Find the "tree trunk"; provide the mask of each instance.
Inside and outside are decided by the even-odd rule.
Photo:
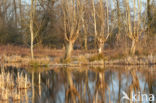
[[[33,59],[34,58],[33,49],[33,45],[34,37],[33,24],[33,12],[34,14],[33,10],[34,12],[33,4],[33,0],[31,0],[31,5],[30,18],[30,26],[31,40],[31,58]]]
[[[131,53],[133,56],[135,54],[136,46],[136,41],[134,40],[132,40]]]
[[[117,43],[119,43],[120,35],[121,37],[120,32],[121,28],[120,15],[120,5],[119,0],[116,0],[117,12],[117,14],[118,18],[117,16],[118,24],[118,30],[117,39]]]
[[[33,59],[34,58],[33,47],[33,39],[34,41],[33,35],[34,37],[33,30],[33,22],[31,20],[30,24],[30,28],[31,38],[31,58]]]
[[[73,44],[70,40],[69,42],[66,42],[65,45],[65,55],[64,59],[67,60],[69,60],[71,58],[71,54],[73,49]]]
[[[85,50],[88,50],[87,43],[87,35],[85,35],[84,40],[84,46]]]
[[[100,43],[98,48],[98,52],[100,55],[103,51],[104,43]]]
[[[14,10],[15,18],[15,22],[17,28],[17,15],[16,6],[16,2],[17,1],[13,0]]]
[[[150,30],[152,18],[151,13],[151,8],[150,1],[152,0],[147,0],[147,17],[148,29],[147,27],[148,36],[150,34]]]

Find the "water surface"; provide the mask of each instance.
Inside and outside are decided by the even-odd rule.
[[[15,79],[16,81],[18,74],[24,76],[27,74],[28,81],[30,82],[31,86],[30,88],[22,89],[16,89],[18,90],[16,91],[20,93],[20,100],[14,101],[11,97],[7,100],[2,100],[1,98],[1,102],[7,102],[14,103],[12,102],[31,103],[130,103],[131,100],[133,102],[134,99],[130,98],[134,94],[138,95],[137,96],[134,101],[139,101],[138,103],[155,103],[155,101],[151,102],[149,100],[149,99],[151,95],[150,94],[154,95],[154,99],[156,99],[156,68],[152,67],[106,67],[100,67],[96,67],[66,68],[58,68],[44,71],[43,68],[36,69],[20,68],[21,69],[13,68],[9,67],[11,68],[5,68],[3,72],[12,74],[14,79]],[[125,92],[127,96],[128,96],[130,100],[124,99],[123,97]],[[143,98],[139,98],[139,96],[141,97]],[[144,97],[141,96],[144,95]],[[1,72],[2,74],[2,69]]]

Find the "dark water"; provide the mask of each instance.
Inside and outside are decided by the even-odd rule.
[[[21,89],[17,92],[21,91],[20,93],[24,90],[23,95],[20,94],[20,100],[16,101],[11,100],[13,99],[5,100],[1,100],[0,103],[7,102],[14,103],[12,102],[29,103],[136,103],[156,103],[156,68],[152,67],[129,67],[107,68],[99,68],[87,67],[83,67],[81,68],[59,68],[51,70],[43,71],[43,68],[40,68],[40,70],[27,69],[5,68],[5,72],[8,72],[13,74],[15,79],[16,78],[18,73],[23,75],[27,74],[28,75],[28,79],[31,83],[31,87],[27,89]],[[128,96],[128,99],[122,97]]]

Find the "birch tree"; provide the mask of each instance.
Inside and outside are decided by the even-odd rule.
[[[92,0],[92,4],[93,10],[92,14],[93,18],[94,31],[95,37],[97,44],[98,48],[98,52],[100,55],[103,51],[104,44],[107,40],[110,34],[109,25],[109,13],[108,6],[108,2],[107,0],[105,1],[106,3],[106,10],[104,6],[103,0],[100,0],[98,6],[98,8],[96,9],[94,0]],[[99,23],[98,27],[99,27],[97,30],[97,22],[99,19]]]
[[[81,31],[82,25],[82,19],[84,12],[83,7],[82,0],[62,0],[62,7],[63,15],[64,31],[65,47],[65,55],[64,59],[67,60],[69,60],[71,58],[71,54],[73,49],[73,47],[75,40],[78,38],[79,34],[80,29]]]

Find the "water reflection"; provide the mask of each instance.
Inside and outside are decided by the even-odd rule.
[[[24,96],[20,101],[20,102],[25,103],[133,103],[135,102],[131,99],[132,97],[133,99],[132,94],[137,94],[135,101],[137,103],[154,103],[155,101],[151,102],[149,101],[145,101],[145,96],[142,100],[141,94],[148,94],[146,95],[152,94],[156,96],[156,71],[154,68],[150,68],[144,67],[145,68],[129,67],[122,67],[118,68],[88,68],[90,69],[82,68],[77,68],[79,69],[71,68],[59,68],[47,71],[37,71],[33,70],[31,71],[27,71],[24,69],[17,69],[9,68],[5,69],[6,72],[10,72],[14,75],[14,79],[15,78],[19,77],[16,75],[23,73],[23,75],[27,74],[28,80],[29,81],[31,81],[31,88],[29,89],[24,89]],[[126,93],[130,100],[125,99],[121,98],[124,96],[123,92]],[[14,102],[11,98],[8,102]],[[3,93],[0,90],[1,94]],[[156,99],[156,97],[153,98]],[[1,73],[2,75],[2,70]],[[21,98],[21,93],[20,96]]]

